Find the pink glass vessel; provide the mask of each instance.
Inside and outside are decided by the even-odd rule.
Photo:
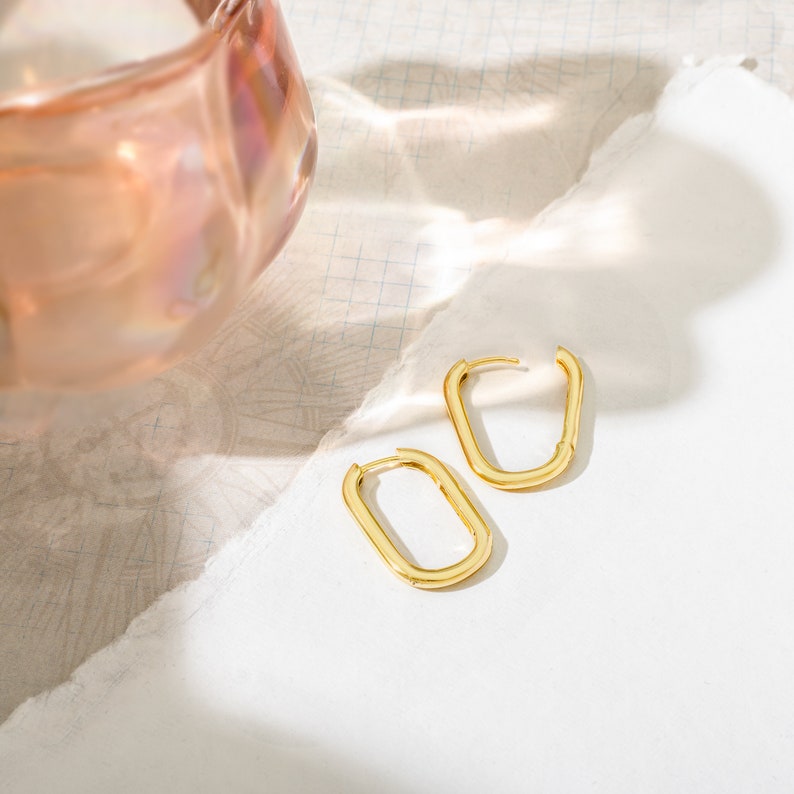
[[[155,375],[201,345],[223,321],[240,297],[281,248],[301,214],[316,159],[316,131],[310,99],[276,0],[191,0],[187,3],[203,24],[197,37],[177,50],[71,81],[48,83],[32,89],[0,93],[0,390],[86,391],[118,386]]]

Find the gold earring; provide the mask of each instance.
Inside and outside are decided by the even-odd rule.
[[[471,576],[484,565],[490,555],[492,547],[492,535],[487,525],[448,469],[435,457],[419,450],[398,448],[397,455],[374,461],[361,466],[353,464],[345,475],[342,491],[344,500],[351,513],[384,562],[399,578],[416,587],[426,589],[442,588],[459,582]],[[455,564],[439,569],[426,569],[412,564],[398,550],[362,498],[360,490],[365,474],[375,469],[397,465],[418,469],[429,475],[450,503],[474,538],[474,548],[467,556]]]
[[[449,415],[469,465],[479,477],[494,487],[504,490],[518,490],[538,486],[560,475],[568,466],[573,458],[578,437],[583,389],[583,373],[578,359],[564,347],[558,346],[556,353],[556,362],[567,375],[568,385],[562,435],[554,454],[544,465],[533,469],[515,472],[504,471],[492,465],[482,453],[472,430],[460,392],[461,385],[473,368],[487,364],[498,363],[519,364],[517,358],[491,357],[468,362],[462,358],[448,371],[444,383],[444,395]]]

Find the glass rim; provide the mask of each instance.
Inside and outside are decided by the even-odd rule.
[[[197,68],[209,58],[234,20],[243,10],[246,0],[219,0],[199,30],[189,41],[170,50],[141,59],[127,61],[71,78],[55,79],[32,88],[23,87],[0,92],[0,118],[9,115],[55,115],[108,105],[144,90],[150,90],[174,81]],[[195,14],[201,19],[197,0],[186,0]]]

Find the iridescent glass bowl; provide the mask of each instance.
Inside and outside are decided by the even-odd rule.
[[[286,241],[301,214],[316,159],[315,123],[308,93],[276,0],[187,0],[191,10],[202,23],[195,38],[177,49],[74,79],[52,81],[0,92],[0,390],[89,391],[140,381],[163,370],[204,343]]]

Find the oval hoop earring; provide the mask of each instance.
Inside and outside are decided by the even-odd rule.
[[[380,459],[364,465],[353,464],[345,475],[342,489],[344,501],[353,516],[389,569],[404,581],[418,588],[427,589],[443,588],[457,583],[469,577],[482,567],[489,558],[492,547],[492,535],[487,525],[448,469],[437,459],[429,454],[416,449],[398,448],[396,456]],[[396,465],[418,469],[431,477],[474,538],[474,547],[467,556],[455,564],[439,569],[426,569],[409,562],[398,550],[362,498],[360,490],[365,474],[373,470]]]
[[[558,345],[556,353],[556,362],[567,376],[568,385],[562,435],[551,458],[543,465],[529,470],[512,472],[497,468],[487,460],[480,449],[470,424],[460,390],[470,371],[475,367],[496,363],[518,364],[519,360],[515,358],[497,357],[482,358],[471,362],[461,359],[447,373],[444,383],[444,395],[448,413],[453,424],[469,466],[483,480],[496,488],[504,490],[520,490],[538,486],[557,477],[567,468],[574,456],[576,444],[578,439],[583,388],[583,373],[578,359],[564,347]]]

